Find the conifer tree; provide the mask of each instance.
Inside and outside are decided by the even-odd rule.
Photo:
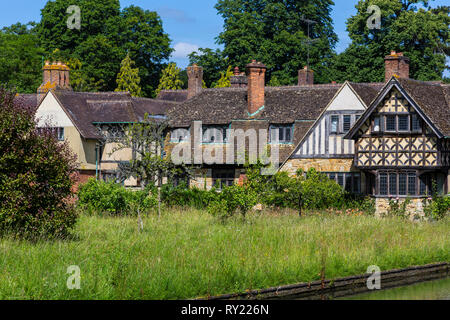
[[[135,64],[133,60],[132,61],[128,53],[127,55],[121,63],[121,68],[116,81],[118,86],[115,92],[122,91],[128,91],[133,96],[138,97],[142,96],[141,92],[139,72],[139,68],[132,68]]]
[[[181,69],[177,67],[176,63],[169,63],[167,67],[162,71],[162,75],[156,92],[157,96],[161,90],[177,90],[182,89],[183,85],[183,81],[180,79],[180,75]]]
[[[230,79],[233,74],[232,70],[230,65],[225,72],[220,72],[221,76],[220,78],[217,82],[215,86],[215,88],[221,88],[230,87],[231,85]]]

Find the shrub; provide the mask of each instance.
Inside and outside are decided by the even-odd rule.
[[[250,209],[254,207],[257,203],[257,195],[255,191],[246,185],[237,185],[229,186],[225,187],[215,200],[214,199],[208,207],[209,213],[220,218],[222,220],[234,216],[237,211],[241,211],[240,212],[244,218]]]
[[[148,190],[143,190],[135,191],[126,189],[124,186],[113,182],[108,182],[98,181],[92,178],[85,184],[80,186],[78,194],[79,199],[78,204],[90,214],[100,214],[123,215],[136,214],[136,209],[145,210],[149,210],[155,208],[157,205],[157,201],[154,195],[149,194]]]
[[[207,208],[211,202],[218,198],[218,192],[214,189],[209,191],[196,188],[189,188],[183,184],[175,187],[170,184],[166,184],[162,186],[161,193],[161,198],[164,204],[169,207],[192,207],[201,210]]]
[[[72,188],[77,177],[76,172],[76,159],[67,144],[58,142],[49,130],[36,130],[35,110],[19,98],[15,98],[14,94],[0,87],[0,234],[9,233],[16,237],[30,239],[63,237],[67,236],[76,222],[76,215],[72,200]]]
[[[428,199],[424,199],[424,212],[427,217],[432,219],[435,220],[439,220],[444,218],[445,216],[449,214],[450,210],[450,196],[436,196],[436,195],[432,197],[434,198]]]
[[[342,208],[346,202],[346,193],[337,183],[331,180],[325,175],[318,172],[314,169],[310,169],[304,177],[303,171],[299,171],[295,177],[291,177],[285,172],[280,172],[276,174],[265,184],[266,188],[263,192],[263,197],[262,201],[267,205],[280,208],[289,208],[298,209],[301,207],[313,210],[331,208]]]

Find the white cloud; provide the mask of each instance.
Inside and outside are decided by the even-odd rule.
[[[175,50],[173,54],[172,53],[172,57],[177,58],[187,58],[187,55],[195,51],[198,51],[199,47],[198,45],[182,42],[178,42],[180,43],[175,44],[174,48]]]

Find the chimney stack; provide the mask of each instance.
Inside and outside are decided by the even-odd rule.
[[[38,96],[38,103],[40,103],[44,97],[47,92],[51,89],[72,90],[70,83],[70,71],[69,67],[60,61],[51,63],[50,61],[46,61],[43,70],[43,81],[41,85],[37,90]]]
[[[298,73],[298,86],[313,85],[314,83],[314,71],[312,70],[307,66],[303,67],[305,68],[299,70]]]
[[[247,75],[246,77],[245,73],[241,73],[238,67],[235,67],[234,70],[234,75],[230,77],[230,79],[231,87],[236,88],[246,88],[248,84]]]
[[[193,65],[188,67],[187,69],[188,81],[188,99],[189,99],[201,92],[202,88],[203,78],[203,68],[198,66],[197,64],[193,64]]]
[[[251,116],[255,115],[265,104],[265,80],[266,66],[260,62],[256,62],[254,59],[251,63],[246,66],[246,68],[248,79],[248,114]]]
[[[397,53],[396,51],[392,51],[391,54],[385,57],[385,82],[392,78],[392,76],[396,76],[400,78],[409,78],[410,60],[409,58],[404,56],[401,52]]]

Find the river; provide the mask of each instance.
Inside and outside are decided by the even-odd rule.
[[[338,300],[450,300],[450,278],[445,278],[447,279],[425,282],[408,286],[390,289],[382,290],[341,298]]]

